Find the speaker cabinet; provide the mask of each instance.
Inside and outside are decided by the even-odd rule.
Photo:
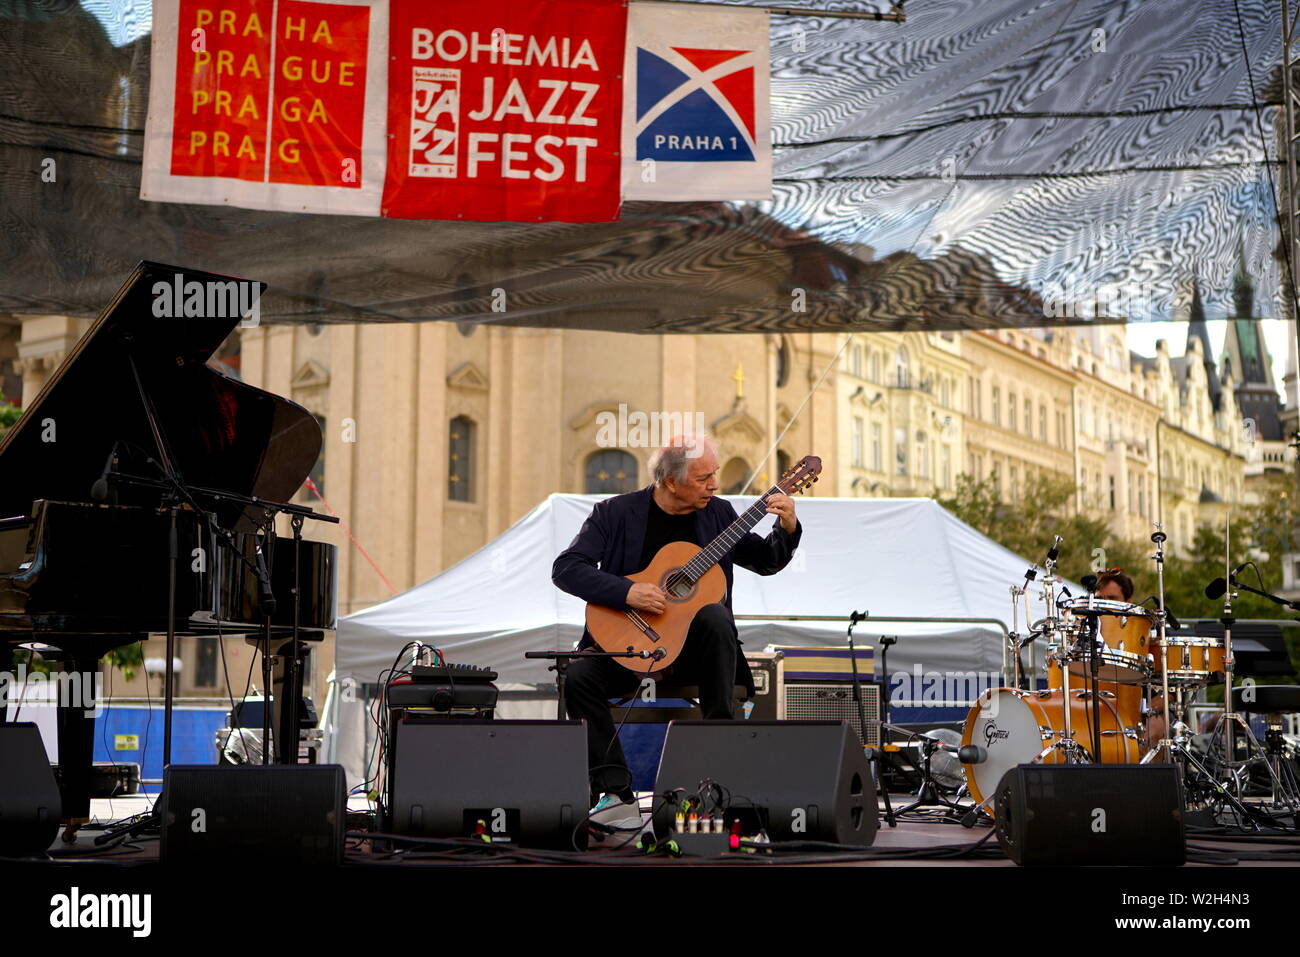
[[[33,723],[0,723],[0,856],[14,856],[45,852],[56,838],[62,812],[60,792],[37,725]]]
[[[865,732],[862,727],[857,703],[854,698],[854,687],[852,681],[797,681],[787,680],[784,685],[785,715],[787,719],[807,719],[836,722],[845,721],[854,729],[860,743],[872,747],[880,747],[881,690],[879,685],[869,681],[861,681],[862,714],[866,719]]]
[[[162,823],[161,856],[164,861],[241,864],[250,862],[331,865],[342,862],[346,813],[345,769],[337,765],[292,765],[196,766],[172,765],[165,770],[161,803]]]
[[[697,793],[705,780],[720,785],[731,798],[728,820],[738,816],[748,834],[764,827],[772,841],[823,841],[864,847],[873,843],[878,823],[875,787],[865,755],[854,730],[845,722],[815,721],[751,721],[677,721],[670,723],[656,781],[655,833],[662,838],[671,830],[675,809],[659,800],[662,794],[680,788],[688,794]]]
[[[996,832],[1004,853],[1019,865],[1132,865],[1165,866],[1185,864],[1183,798],[1178,769],[1172,765],[1055,765],[1023,764],[1009,770],[999,782],[995,796]]]
[[[581,721],[485,721],[407,718],[394,724],[389,784],[390,792],[388,831],[413,836],[461,837],[471,835],[480,820],[490,836],[507,838],[520,845],[569,850],[586,847],[589,789],[586,727]]]

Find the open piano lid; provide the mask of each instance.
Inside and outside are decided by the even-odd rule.
[[[101,475],[115,440],[122,440],[119,471],[157,479],[140,450],[162,462],[135,379],[132,359],[180,477],[185,484],[284,502],[297,491],[319,457],[322,440],[320,426],[312,415],[292,401],[246,385],[206,364],[241,319],[226,293],[240,285],[261,294],[265,285],[163,264],[142,261],[0,443],[0,517],[25,514],[38,499],[74,502],[91,502],[91,487]],[[203,315],[172,317],[177,281],[183,293],[201,290]],[[120,504],[154,504],[159,492],[118,484],[114,486]],[[214,511],[227,527],[247,530],[238,505],[226,504]]]

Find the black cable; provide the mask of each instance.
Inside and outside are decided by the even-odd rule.
[[[1281,164],[1276,160],[1264,159],[1208,164],[1159,164],[1151,166],[1136,166],[1114,167],[1088,171],[1042,171],[1022,173],[945,173],[791,177],[774,177],[772,182],[794,184],[932,181],[939,180],[946,182],[977,181],[1073,180],[1138,173],[1194,171],[1211,171],[1261,166],[1276,166]]]
[[[954,118],[896,132],[854,136],[842,136],[797,143],[774,143],[773,148],[800,149],[828,145],[882,141],[927,133],[959,125],[993,120],[1048,119],[1086,119],[1135,118],[1184,112],[1213,112],[1256,109],[1260,106],[1282,106],[1282,101],[1269,101],[1262,104],[1179,104],[1171,106],[1143,109],[1104,111],[1007,111]]]

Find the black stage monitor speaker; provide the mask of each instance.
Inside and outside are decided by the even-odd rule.
[[[164,861],[191,863],[301,863],[328,865],[341,863],[347,792],[343,767],[336,765],[218,765],[194,766],[172,765],[165,770],[161,805],[162,821],[161,856]]]
[[[1060,765],[1023,764],[1009,770],[1000,780],[995,797],[996,831],[1004,853],[1019,865],[1134,865],[1165,866],[1185,864],[1183,801],[1178,768],[1171,765]]]
[[[842,721],[676,721],[669,724],[656,782],[655,833],[662,838],[671,828],[676,809],[660,800],[663,793],[682,788],[688,794],[698,793],[702,782],[711,781],[730,794],[730,810],[740,818],[747,833],[761,825],[773,841],[821,841],[860,846],[873,844],[878,820],[875,788],[868,763],[853,727]]]
[[[55,841],[62,812],[61,795],[37,726],[33,723],[0,723],[0,856],[16,856],[44,852]]]
[[[579,721],[485,721],[411,718],[394,725],[388,831],[411,836],[464,837],[472,835],[480,820],[489,836],[513,841],[521,846],[571,850],[586,847],[587,828],[582,826],[588,812],[589,792],[586,727]]]

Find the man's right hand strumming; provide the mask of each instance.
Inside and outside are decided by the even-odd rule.
[[[657,585],[641,582],[633,584],[626,597],[626,603],[635,610],[651,614],[661,614],[666,608],[666,599],[664,593]]]

